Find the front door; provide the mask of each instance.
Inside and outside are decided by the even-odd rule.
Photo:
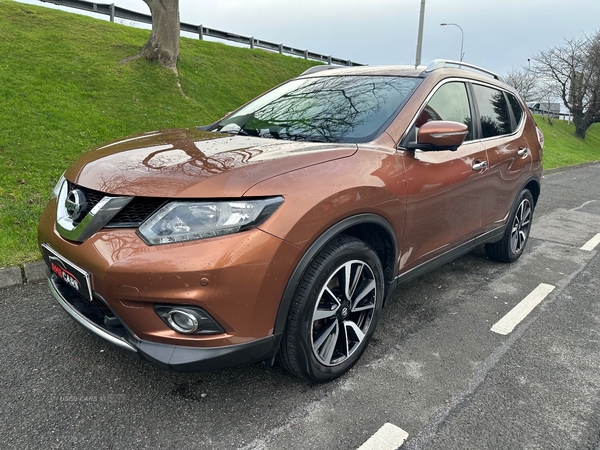
[[[483,200],[486,187],[487,157],[485,149],[479,141],[473,141],[472,114],[465,83],[456,81],[442,84],[428,102],[415,123],[416,129],[429,120],[450,120],[466,124],[469,128],[469,133],[463,145],[456,151],[406,151],[407,209],[400,268],[401,271],[408,270],[433,257],[472,238],[480,232]]]

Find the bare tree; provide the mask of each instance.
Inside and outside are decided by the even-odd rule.
[[[152,27],[150,37],[138,55],[123,60],[122,63],[142,57],[152,60],[156,60],[162,66],[170,69],[177,73],[177,69],[176,65],[179,54],[180,36],[179,0],[144,0],[150,9],[152,20]]]
[[[172,70],[177,71],[176,64],[179,53],[180,31],[179,0],[144,0],[150,10],[152,18],[152,30],[148,41],[143,48],[140,54],[145,57],[151,60],[157,60],[159,64]]]
[[[529,69],[524,67],[520,69],[512,69],[508,71],[504,77],[505,82],[516,89],[517,91],[526,102],[537,100],[537,84],[538,79],[535,73]]]
[[[576,136],[584,139],[587,131],[592,124],[600,121],[600,30],[591,37],[586,36],[576,39],[565,40],[565,44],[541,52],[534,57],[536,72],[556,83],[556,97],[561,98],[565,106],[572,113]]]
[[[558,99],[558,94],[560,91],[560,87],[554,79],[548,78],[542,78],[539,82],[537,90],[537,95],[545,111],[548,124],[553,125],[553,119],[557,113],[553,111],[552,105],[556,103]],[[543,116],[544,111],[542,111]]]

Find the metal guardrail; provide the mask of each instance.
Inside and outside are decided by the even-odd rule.
[[[350,60],[346,60],[328,55],[324,55],[302,49],[298,49],[280,44],[228,32],[205,27],[202,25],[196,25],[180,22],[180,30],[188,32],[198,34],[200,41],[206,37],[227,40],[247,45],[251,48],[260,48],[275,52],[282,54],[287,54],[308,59],[315,60],[329,64],[333,64],[345,66],[363,66],[364,64],[354,62]],[[82,0],[39,0],[43,2],[110,16],[110,22],[114,22],[115,17],[118,18],[148,24],[152,24],[152,20],[151,16],[116,6],[114,3],[109,4],[95,3]]]

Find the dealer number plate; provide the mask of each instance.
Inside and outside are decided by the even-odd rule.
[[[80,296],[91,302],[92,297],[90,277],[89,273],[79,267],[57,253],[52,248],[46,244],[42,244],[42,254],[45,261],[52,273],[65,283],[77,291]]]

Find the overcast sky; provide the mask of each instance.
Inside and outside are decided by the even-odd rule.
[[[415,58],[421,0],[180,0],[180,15],[181,21],[269,41],[370,65],[387,64],[414,64]],[[459,24],[464,32],[464,60],[504,75],[511,68],[527,67],[529,59],[538,52],[560,44],[567,38],[574,38],[600,30],[600,0],[426,0],[422,60],[423,65],[435,58],[460,59],[461,31],[457,26],[439,26],[442,22]],[[117,6],[146,13],[149,9],[142,0],[113,0]],[[23,0],[27,3],[49,5],[35,0]]]

